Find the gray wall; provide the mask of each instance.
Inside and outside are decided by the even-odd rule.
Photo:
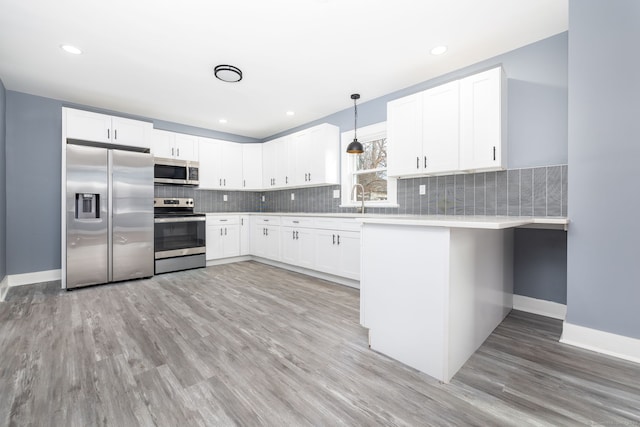
[[[6,91],[2,81],[0,78],[0,283],[7,273],[6,262],[6,176],[6,145],[5,130],[6,118],[5,114],[6,110]]]
[[[15,92],[7,91],[6,130],[7,144],[6,148],[7,244],[7,274],[15,274],[60,269],[60,196],[61,174],[60,170],[61,158],[61,104],[53,100]]]
[[[386,121],[386,102],[432,87],[502,64],[508,78],[508,169],[567,164],[567,97],[568,85],[567,56],[568,34],[565,32],[532,44],[408,88],[375,99],[360,103],[358,107],[358,127]],[[270,140],[316,124],[327,122],[339,126],[342,132],[353,129],[353,107],[346,109],[308,124],[277,134],[265,139]],[[345,94],[345,104],[352,103],[348,98],[349,94]],[[367,93],[362,93],[362,100],[367,100]]]
[[[567,319],[569,323],[640,339],[640,259],[638,245],[640,234],[640,223],[637,218],[640,210],[640,140],[640,60],[637,43],[640,38],[640,2],[634,0],[585,0],[570,0],[569,78],[571,83],[569,94],[569,187],[569,213],[571,224],[568,235],[568,306]]]

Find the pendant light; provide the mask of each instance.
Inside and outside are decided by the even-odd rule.
[[[356,154],[360,154],[364,152],[363,146],[357,139],[357,108],[356,101],[360,98],[360,94],[352,94],[350,98],[354,100],[354,138],[352,142],[348,145],[347,149],[347,153]]]

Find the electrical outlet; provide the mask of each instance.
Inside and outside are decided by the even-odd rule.
[[[261,197],[261,201],[264,202],[266,201],[266,199],[265,195],[262,195]]]
[[[226,202],[228,201],[228,197],[225,193],[225,195],[223,195],[223,201]]]
[[[425,195],[426,193],[426,185],[422,184],[424,185],[419,185],[419,194],[421,195]]]
[[[293,193],[291,193],[291,200],[294,201],[295,199],[295,194]]]
[[[336,199],[340,198],[340,190],[336,189],[337,190],[333,190],[333,198]]]

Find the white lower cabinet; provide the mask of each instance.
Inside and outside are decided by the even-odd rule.
[[[279,217],[275,216],[255,216],[251,218],[251,251],[252,255],[277,261],[280,261],[280,234]]]
[[[211,260],[235,257],[240,255],[240,216],[230,216],[207,215],[206,240],[206,259]]]
[[[285,263],[311,269],[314,269],[315,247],[315,238],[316,240],[315,230],[307,228],[281,227],[281,261]]]
[[[349,218],[338,218],[303,216],[271,215],[237,215],[207,214],[207,240],[206,259],[211,260],[250,255],[332,275],[357,281],[360,277],[360,239],[359,224]]]
[[[251,238],[250,229],[250,215],[240,215],[240,256],[246,256],[251,254],[251,249],[250,242]]]
[[[355,231],[333,230],[316,230],[316,269],[328,273],[338,276],[356,280],[359,280],[360,272],[360,233]]]

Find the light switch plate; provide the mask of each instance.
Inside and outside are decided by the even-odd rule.
[[[422,184],[423,185],[419,185],[419,194],[421,195],[425,195],[426,193],[426,185]]]
[[[336,189],[337,190],[333,190],[333,198],[336,199],[340,198],[340,190]]]
[[[228,197],[227,195],[223,195],[223,201],[226,202],[228,201]]]
[[[293,193],[291,193],[291,199],[292,201],[295,200],[295,194]]]

